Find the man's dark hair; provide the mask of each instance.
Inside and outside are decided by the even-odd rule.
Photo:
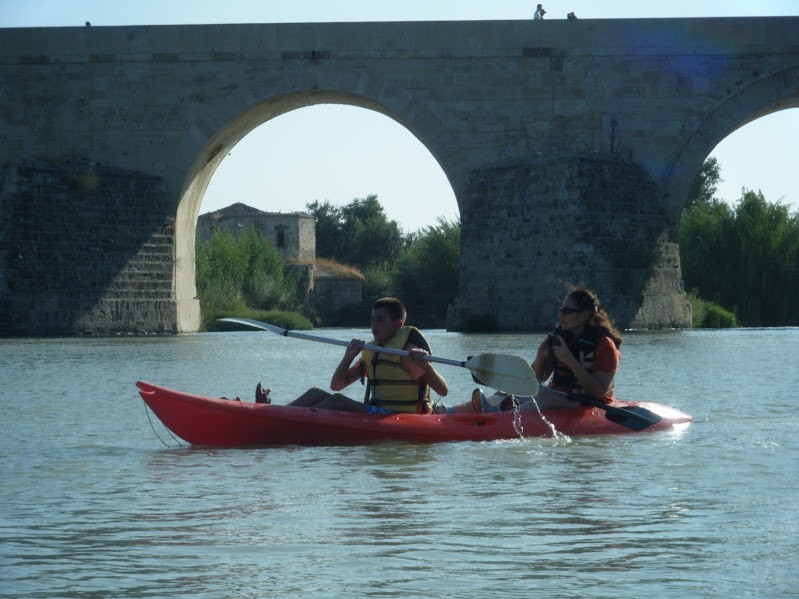
[[[375,301],[372,306],[373,309],[381,308],[385,308],[388,312],[393,321],[400,320],[406,321],[407,316],[407,311],[403,302],[397,298],[391,297],[384,297]]]

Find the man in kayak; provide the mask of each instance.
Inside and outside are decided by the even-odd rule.
[[[374,302],[371,315],[371,331],[374,338],[369,344],[410,351],[410,356],[398,356],[391,354],[362,350],[364,341],[356,339],[352,340],[331,379],[331,389],[336,392],[332,394],[319,388],[312,388],[287,405],[294,406],[359,412],[388,413],[402,412],[413,413],[428,413],[430,409],[430,388],[442,397],[448,394],[447,383],[430,362],[421,359],[430,353],[430,346],[419,330],[411,326],[405,326],[407,312],[403,302],[396,298],[386,297]],[[366,381],[366,401],[360,402],[338,393],[357,380]],[[361,353],[361,358],[353,365],[353,360]]]

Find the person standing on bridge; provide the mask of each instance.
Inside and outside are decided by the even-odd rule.
[[[544,14],[546,14],[546,10],[543,8],[542,4],[538,4],[536,10],[534,14],[534,20],[543,20],[544,18]]]

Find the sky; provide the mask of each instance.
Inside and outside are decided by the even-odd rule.
[[[317,200],[339,206],[376,193],[389,218],[397,221],[407,233],[435,224],[438,217],[454,220],[459,214],[453,190],[440,167],[426,148],[407,129],[379,113],[353,107],[328,105],[304,108],[276,117],[252,131],[230,152],[215,173],[202,202],[201,214],[239,201],[268,212],[304,211],[307,204]],[[87,20],[94,26],[180,24],[369,21],[491,20],[531,19],[536,3],[519,0],[273,0],[68,0],[0,0],[0,27],[84,26]],[[799,155],[795,141],[799,136],[799,108],[793,108],[761,118],[728,136],[710,154],[720,162],[722,180],[716,196],[732,204],[740,198],[742,188],[762,191],[767,201],[788,205],[793,213],[799,211]],[[563,19],[571,10],[580,18],[646,18],[758,16],[799,16],[799,0],[678,0],[653,2],[648,0],[551,0],[543,2],[548,19]]]

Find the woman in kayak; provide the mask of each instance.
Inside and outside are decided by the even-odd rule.
[[[608,313],[601,304],[595,292],[582,285],[571,289],[562,302],[558,314],[558,325],[555,330],[547,335],[539,346],[532,367],[538,380],[542,382],[552,377],[548,385],[539,389],[536,399],[539,408],[546,409],[561,407],[579,407],[581,403],[565,398],[564,393],[588,395],[608,403],[612,402],[615,374],[619,366],[621,337]],[[524,409],[536,409],[531,403]]]
[[[558,325],[555,330],[547,335],[539,346],[532,367],[537,379],[542,383],[552,377],[548,385],[540,387],[533,403],[532,397],[512,397],[500,392],[486,399],[479,389],[475,389],[471,401],[448,409],[448,411],[463,412],[467,411],[486,412],[506,411],[518,406],[521,411],[540,409],[575,408],[583,405],[577,401],[568,399],[567,394],[588,395],[608,403],[612,401],[615,374],[619,363],[621,338],[610,317],[600,302],[595,292],[583,286],[570,288],[558,311]]]
[[[374,338],[369,344],[410,351],[410,356],[398,356],[391,354],[362,350],[364,344],[363,340],[353,339],[347,348],[331,379],[331,389],[336,392],[332,394],[318,388],[309,389],[302,396],[286,405],[359,412],[393,413],[397,412],[426,413],[430,411],[430,388],[442,397],[448,394],[447,383],[430,362],[421,359],[430,353],[430,346],[419,330],[404,324],[408,313],[403,303],[398,298],[382,298],[373,303],[371,317],[371,331]],[[365,401],[357,401],[338,393],[358,379],[363,383],[367,379]],[[361,353],[361,358],[353,366],[353,360]]]

